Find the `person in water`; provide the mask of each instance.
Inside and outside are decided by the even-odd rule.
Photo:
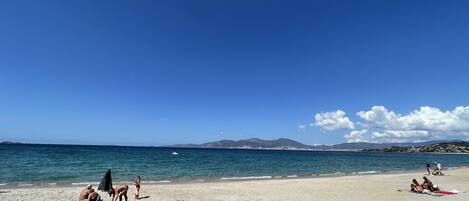
[[[440,190],[438,186],[433,184],[428,178],[424,176],[424,178],[423,176],[424,182],[422,184],[423,189],[426,189],[432,192],[439,192]]]
[[[126,186],[122,186],[115,189],[113,189],[111,190],[112,198],[111,200],[114,201],[116,201],[118,197],[119,199],[119,201],[122,201],[122,197],[124,197],[126,201],[128,200],[127,194],[128,188],[127,184]]]
[[[92,185],[87,185],[80,193],[79,197],[79,201],[82,201],[87,200],[90,194],[92,189]]]
[[[134,178],[135,192],[135,199],[139,199],[139,194],[141,186],[141,178],[140,176],[136,176],[135,180]]]
[[[422,186],[418,183],[416,179],[413,179],[411,185],[410,184],[411,190],[412,191],[418,193],[422,193],[423,191],[423,190]]]

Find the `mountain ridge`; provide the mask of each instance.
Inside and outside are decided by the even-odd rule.
[[[265,149],[288,150],[356,150],[377,149],[381,149],[393,147],[416,147],[425,146],[447,142],[451,142],[449,140],[431,141],[420,142],[390,143],[371,143],[363,142],[347,143],[343,143],[331,145],[308,145],[286,138],[280,138],[276,139],[268,140],[257,138],[248,138],[250,139],[232,140],[227,139],[199,144],[178,144],[166,147],[176,147],[199,148],[215,148],[238,149]]]

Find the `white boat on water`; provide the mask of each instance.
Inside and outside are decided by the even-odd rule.
[[[177,152],[173,152],[170,154],[174,155],[178,155],[178,153]]]

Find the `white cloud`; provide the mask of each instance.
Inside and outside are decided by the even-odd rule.
[[[368,140],[364,135],[368,133],[368,130],[364,129],[360,130],[356,130],[352,131],[348,134],[344,136],[347,140],[347,142],[368,142]]]
[[[345,112],[341,110],[338,110],[334,112],[317,113],[315,116],[315,121],[314,125],[318,126],[319,127],[323,130],[327,130],[348,129],[354,129],[354,123],[350,121],[348,117],[346,117]]]
[[[451,111],[442,111],[437,108],[427,106],[423,106],[416,110],[406,115],[396,114],[392,111],[387,110],[384,106],[374,106],[371,110],[358,112],[357,114],[363,121],[361,124],[362,126],[376,129],[396,131],[425,131],[431,133],[450,133],[457,134],[469,131],[469,106],[463,107],[464,106],[457,107]]]
[[[469,139],[469,106],[462,106],[456,107],[452,110],[443,111],[438,108],[427,106],[423,106],[407,114],[400,114],[388,109],[383,106],[373,106],[369,111],[361,111],[356,114],[360,121],[356,123],[351,122],[345,115],[345,112],[340,110],[332,113],[320,113],[315,116],[316,121],[315,125],[319,126],[324,130],[332,130],[344,128],[353,129],[357,129],[344,136],[349,142],[360,142],[364,141],[375,142],[392,142],[415,141],[420,141],[440,139]]]
[[[384,130],[386,131],[378,132],[373,132],[371,139],[374,141],[378,141],[392,139],[410,140],[413,141],[422,141],[430,136],[430,132],[421,130]]]
[[[395,127],[400,127],[399,122],[396,120],[401,116],[396,114],[392,111],[388,111],[384,106],[373,106],[370,111],[361,111],[357,113],[357,117],[358,115],[363,121],[364,119],[364,124],[362,124],[366,127],[377,128],[389,129]]]

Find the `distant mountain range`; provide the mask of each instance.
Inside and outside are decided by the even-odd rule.
[[[229,140],[223,140],[212,142],[205,143],[201,144],[186,144],[174,145],[171,147],[183,147],[204,148],[236,148],[243,149],[241,148],[248,149],[311,149],[311,146],[303,144],[293,140],[285,138],[281,138],[274,140],[265,140],[257,138],[249,138],[251,139],[237,140],[239,141]]]
[[[2,141],[4,142],[0,142],[0,144],[26,144],[21,142],[5,141]]]
[[[377,149],[381,149],[393,147],[419,147],[446,142],[448,141],[432,141],[413,143],[367,143],[363,142],[353,143],[344,143],[332,145],[306,145],[296,141],[289,139],[285,138],[281,138],[273,140],[265,140],[257,138],[249,138],[251,139],[236,140],[223,140],[212,142],[205,143],[201,144],[181,144],[170,146],[171,147],[205,148],[217,148],[240,149],[265,149],[288,150],[354,150]]]

